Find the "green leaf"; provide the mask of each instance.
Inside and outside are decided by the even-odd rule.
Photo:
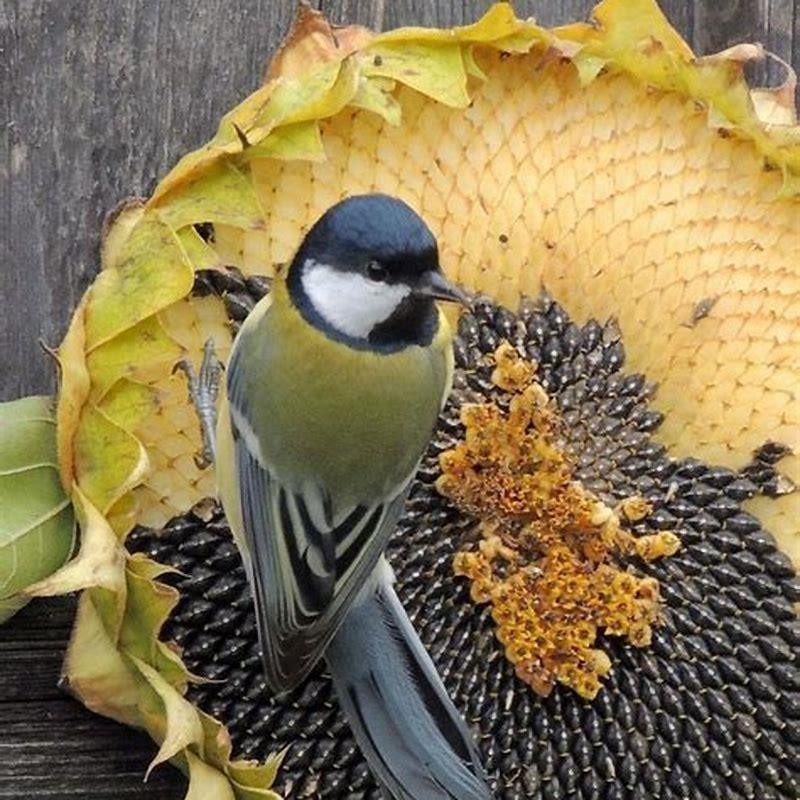
[[[51,399],[44,397],[30,397],[0,405],[0,568],[0,624],[25,605],[28,599],[22,592],[30,585],[50,575],[68,559],[74,546],[75,522],[71,504],[61,485],[57,463],[55,423]]]

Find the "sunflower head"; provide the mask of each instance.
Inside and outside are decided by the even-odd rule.
[[[361,28],[333,29],[318,13],[305,9],[260,87],[222,119],[213,140],[181,160],[146,200],[126,204],[105,232],[101,273],[78,307],[59,353],[58,462],[82,530],[80,555],[34,589],[40,594],[84,590],[65,669],[69,686],[90,708],[146,729],[162,744],[158,760],[173,759],[211,799],[269,797],[280,758],[259,765],[235,759],[314,740],[333,715],[326,682],[318,676],[286,716],[229,649],[190,647],[193,641],[237,641],[255,664],[237,561],[220,540],[225,525],[201,500],[214,493],[214,472],[198,470],[199,429],[175,362],[198,359],[209,336],[224,359],[231,343],[230,316],[239,322],[321,213],[346,196],[375,191],[397,196],[421,213],[438,240],[442,264],[452,279],[491,298],[475,303],[459,324],[457,393],[422,469],[402,531],[408,549],[396,565],[403,595],[449,686],[483,734],[488,764],[509,793],[579,785],[569,770],[552,778],[558,752],[551,719],[568,719],[584,757],[588,796],[602,794],[606,772],[671,784],[678,797],[691,793],[676,743],[659,738],[659,754],[617,764],[598,732],[613,723],[611,704],[638,701],[634,678],[657,663],[665,708],[685,686],[708,687],[695,665],[712,663],[720,687],[736,685],[752,700],[746,677],[761,672],[783,692],[786,633],[766,643],[757,610],[768,605],[780,631],[797,596],[792,572],[751,511],[797,560],[798,451],[796,238],[800,181],[800,138],[787,92],[751,92],[742,77],[743,61],[759,53],[750,45],[701,59],[694,56],[651,0],[604,0],[592,21],[547,31],[498,3],[474,24],[449,30],[411,28],[377,34]],[[284,772],[290,785],[314,797],[325,765],[325,796],[336,797],[336,774],[367,795],[373,788],[345,736],[333,761],[309,744]],[[154,561],[129,553],[144,528],[159,529],[168,521],[180,547],[139,547],[182,570],[213,554],[218,567],[202,589],[188,578],[181,596]],[[231,721],[236,742],[204,711],[184,659],[203,672],[202,652],[217,654],[209,674],[247,688],[247,703],[230,687],[231,703],[205,686],[206,708]],[[696,774],[716,767],[702,755],[730,745],[705,742],[711,690],[693,693],[686,753],[697,741]],[[779,781],[792,792],[781,740],[756,730]],[[481,521],[481,539],[470,541],[471,522],[432,489],[443,468],[442,490]],[[455,561],[490,610],[474,608],[451,566]],[[651,742],[659,729],[642,701],[642,741]],[[461,611],[443,622],[433,614],[448,598]],[[572,593],[586,600],[577,617],[562,601]],[[596,700],[582,707],[558,682]],[[496,655],[495,624],[513,667]],[[722,772],[705,783],[721,794],[728,780]],[[204,615],[210,620],[201,638],[188,624]],[[623,558],[639,558],[637,575],[620,568]],[[462,664],[442,663],[457,641]],[[219,598],[237,610],[218,620]],[[534,755],[530,730],[547,743]],[[555,299],[533,301],[544,284]],[[746,671],[729,653],[746,652]],[[616,637],[651,649],[622,648]]]

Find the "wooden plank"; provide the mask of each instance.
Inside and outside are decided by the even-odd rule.
[[[171,766],[161,767],[154,772],[147,784],[143,783],[146,767],[158,749],[149,737],[91,713],[57,687],[75,604],[71,597],[58,599],[34,602],[0,629],[0,722],[3,726],[0,741],[0,800],[40,799],[59,800],[133,800],[169,800],[183,796],[186,780]]]
[[[698,54],[708,54],[720,51],[742,41],[757,41],[765,39],[766,29],[763,1],[755,2],[751,0],[730,0],[723,3],[704,3],[695,5],[694,13],[695,47]]]
[[[145,785],[144,769],[157,750],[148,736],[91,714],[72,700],[64,698],[58,700],[6,703],[1,704],[3,735],[0,741],[0,800],[49,799],[56,800],[110,800],[114,798],[162,799],[183,797],[186,781],[178,771],[169,766],[158,767]]]
[[[332,22],[339,24],[357,24],[365,26],[373,30],[381,30],[387,27],[385,18],[386,12],[386,0],[322,0],[321,9]]]
[[[102,0],[14,0],[0,4],[0,31],[4,124],[0,126],[0,295],[4,302],[4,318],[0,323],[0,400],[54,389],[54,367],[36,343],[39,337],[57,345],[72,310],[96,273],[100,225],[105,214],[126,196],[148,194],[155,182],[184,153],[211,137],[223,112],[257,86],[263,62],[282,37],[295,11],[295,2],[263,0],[234,4],[221,0],[106,2]]]
[[[75,598],[58,598],[34,602],[23,610],[9,623],[0,628],[0,719],[5,720],[6,705],[10,703],[27,702],[63,701],[65,697],[58,687],[58,679],[75,608]]]
[[[793,7],[793,22],[791,38],[790,62],[796,73],[800,71],[800,0],[794,0]],[[796,97],[800,96],[799,92]]]
[[[377,30],[412,24],[419,25],[448,26],[467,24],[479,18],[490,4],[481,0],[441,0],[435,3],[424,0],[355,0],[323,0],[321,7],[329,18],[340,23],[358,23]],[[533,16],[541,24],[549,26],[587,18],[594,3],[590,0],[558,0],[554,2],[544,2],[540,0],[517,0],[513,5],[519,17]]]
[[[778,55],[786,61],[792,62],[793,54],[792,50],[793,26],[794,18],[797,12],[797,3],[785,2],[773,2],[769,0],[759,0],[758,5],[763,9],[762,14],[764,35],[761,41],[769,51]],[[767,65],[766,78],[769,83],[773,85],[783,80],[785,76],[785,68],[771,60]]]
[[[798,35],[793,24],[798,14],[798,2],[790,0],[731,0],[723,3],[707,2],[694,4],[694,48],[698,54],[714,53],[743,41],[758,42],[764,45],[767,50],[798,68],[798,60],[796,51]],[[776,85],[785,79],[786,69],[774,60],[748,66],[747,75],[752,85]]]

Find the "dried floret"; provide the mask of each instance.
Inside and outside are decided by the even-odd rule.
[[[460,417],[465,429],[465,441],[440,456],[442,474],[437,483],[440,492],[481,521],[482,538],[476,549],[459,552],[454,561],[455,572],[471,580],[471,597],[475,603],[490,603],[499,639],[518,676],[542,696],[548,695],[558,681],[587,698],[595,697],[612,665],[606,653],[594,646],[599,632],[622,636],[637,648],[649,645],[660,610],[659,586],[653,578],[641,578],[617,564],[620,556],[637,555],[647,561],[675,553],[681,544],[673,532],[636,536],[624,526],[644,520],[653,508],[644,497],[627,497],[613,510],[575,480],[573,465],[560,440],[561,420],[542,387],[535,380],[535,366],[523,359],[509,344],[502,344],[495,353],[494,384],[508,395],[507,412],[494,402],[464,406]]]
[[[518,392],[530,386],[534,378],[536,365],[531,362],[521,359],[511,345],[505,342],[495,351],[495,369],[492,374],[491,379],[497,386],[509,392]]]

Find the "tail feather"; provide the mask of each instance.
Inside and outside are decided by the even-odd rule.
[[[463,720],[448,696],[434,665],[417,636],[389,581],[384,579],[357,599],[325,653],[340,703],[348,718],[359,745],[376,777],[390,800],[490,800],[491,796],[477,750]]]

